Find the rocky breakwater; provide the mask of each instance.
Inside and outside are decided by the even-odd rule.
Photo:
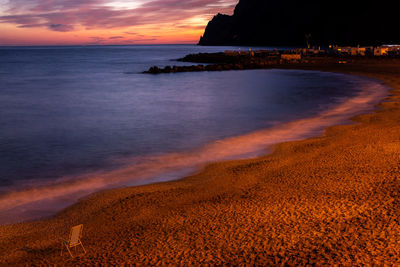
[[[187,62],[203,63],[203,64],[187,66],[167,66],[162,68],[157,66],[150,67],[148,70],[142,73],[153,74],[168,73],[187,72],[210,71],[239,70],[252,69],[259,69],[271,67],[273,65],[280,64],[280,56],[269,53],[264,54],[262,53],[243,52],[241,53],[208,53],[190,54],[178,60],[178,61]]]
[[[210,71],[236,70],[253,69],[257,69],[265,67],[265,65],[261,65],[255,64],[251,65],[247,64],[213,64],[209,65],[202,65],[180,66],[167,66],[163,68],[162,68],[155,66],[148,68],[150,69],[146,71],[143,73],[152,74],[168,73],[187,72]]]

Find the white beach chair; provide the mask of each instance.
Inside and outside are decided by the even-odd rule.
[[[70,235],[68,240],[62,240],[62,244],[61,255],[62,256],[64,248],[64,246],[65,246],[72,258],[73,256],[70,249],[77,246],[80,245],[85,253],[86,253],[86,251],[81,241],[81,237],[83,228],[83,224],[81,224],[71,228],[71,230]]]

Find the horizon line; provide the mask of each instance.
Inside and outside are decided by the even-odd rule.
[[[49,45],[44,44],[20,45],[4,45],[0,44],[0,47],[53,47],[72,46],[82,47],[93,46],[148,46],[167,45],[198,45],[198,43],[161,43],[157,44],[153,43],[148,43],[150,44],[47,44]]]

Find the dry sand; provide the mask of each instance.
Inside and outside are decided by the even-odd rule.
[[[391,102],[382,102],[375,113],[354,117],[355,124],[328,128],[324,136],[301,141],[279,144],[273,153],[256,159],[223,162],[210,165],[202,172],[178,181],[122,189],[98,193],[67,209],[53,218],[35,222],[0,227],[0,265],[120,265],[124,263],[141,265],[168,264],[176,265],[221,264],[241,264],[248,263],[264,265],[279,264],[299,265],[312,264],[400,264],[400,60],[363,60],[353,64],[335,65],[290,66],[296,68],[346,72],[378,78],[392,88]],[[60,256],[60,237],[67,237],[70,226],[84,223],[84,235],[82,240],[88,253],[72,258],[68,255]]]

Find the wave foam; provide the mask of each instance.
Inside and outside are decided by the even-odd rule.
[[[326,127],[347,122],[349,117],[372,110],[373,106],[379,102],[386,94],[387,90],[382,84],[371,82],[366,84],[362,91],[355,96],[329,108],[314,116],[298,120],[239,136],[216,141],[197,149],[180,153],[173,153],[157,156],[131,158],[126,160],[127,164],[122,168],[106,172],[99,172],[73,177],[65,177],[50,184],[24,190],[10,192],[0,196],[0,211],[2,215],[0,219],[0,224],[13,223],[25,220],[34,219],[50,215],[75,202],[80,198],[101,190],[125,186],[137,185],[176,179],[185,175],[211,162],[256,156],[266,152],[267,148],[274,144],[289,141],[298,140],[321,134]]]

